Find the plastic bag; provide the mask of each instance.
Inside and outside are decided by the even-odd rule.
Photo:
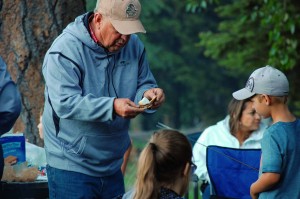
[[[19,164],[13,165],[5,165],[4,168],[3,175],[1,181],[14,182],[32,182],[36,180],[38,176],[39,171],[38,170],[36,167],[28,167],[27,162],[24,162]]]
[[[45,167],[47,163],[46,162],[46,158],[45,149],[36,145],[32,144],[28,142],[26,142],[26,161],[27,161],[29,166],[41,167]]]

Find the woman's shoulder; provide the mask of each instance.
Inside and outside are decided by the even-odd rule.
[[[205,129],[201,135],[206,136],[208,136],[209,133],[209,137],[213,136],[216,135],[214,136],[219,136],[219,134],[223,135],[224,134],[228,134],[229,132],[229,116],[226,117],[226,118],[222,120],[217,122],[216,124],[209,126]]]

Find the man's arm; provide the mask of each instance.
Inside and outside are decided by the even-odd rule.
[[[250,188],[250,192],[252,199],[257,199],[259,194],[259,193],[264,192],[271,189],[273,187],[279,182],[280,178],[280,174],[276,173],[263,173],[256,182],[252,184]]]
[[[19,115],[21,111],[21,100],[19,92],[14,82],[13,82],[5,64],[1,57],[0,58],[0,134],[2,134],[9,131],[13,126]]]

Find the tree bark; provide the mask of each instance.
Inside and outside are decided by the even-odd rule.
[[[6,63],[14,81],[16,82],[22,97],[22,112],[13,129],[14,132],[23,132],[28,140],[33,143],[40,145],[43,143],[39,138],[37,126],[39,122],[39,115],[44,103],[44,82],[41,70],[44,56],[53,41],[62,31],[66,25],[75,19],[75,17],[85,12],[85,0],[76,1],[68,0],[17,0],[13,1],[7,0],[0,0],[0,54]]]

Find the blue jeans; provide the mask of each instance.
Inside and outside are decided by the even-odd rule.
[[[47,165],[47,171],[49,191],[49,199],[109,199],[120,198],[117,196],[123,195],[125,191],[123,176],[121,170],[111,176],[99,177],[95,177],[80,173],[76,172],[68,171],[54,168]]]

